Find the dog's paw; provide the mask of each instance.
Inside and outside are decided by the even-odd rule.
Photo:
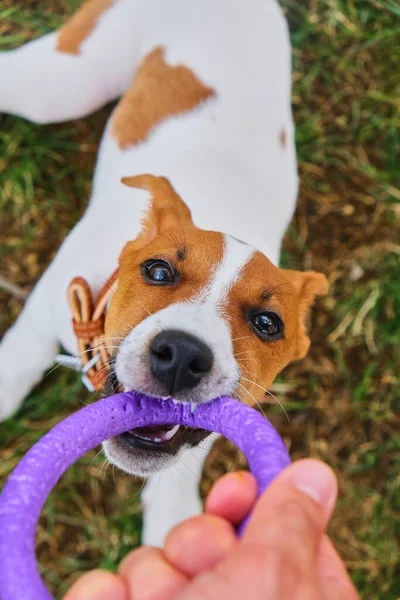
[[[8,382],[0,374],[0,423],[11,417],[18,409],[24,400],[27,390],[16,381],[12,384]]]

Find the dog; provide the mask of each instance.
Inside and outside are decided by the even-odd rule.
[[[226,393],[248,404],[260,401],[278,373],[290,362],[305,357],[310,342],[306,330],[307,315],[316,296],[327,292],[327,279],[320,273],[283,270],[278,267],[282,238],[294,212],[298,186],[291,102],[291,52],[287,23],[276,0],[232,0],[228,2],[173,0],[88,0],[61,29],[12,51],[0,53],[0,110],[44,125],[82,117],[118,98],[102,137],[89,206],[32,292],[14,326],[6,334],[0,345],[0,413],[3,419],[11,415],[56,359],[60,344],[71,354],[64,362],[79,363],[88,384],[104,388],[106,394],[132,389],[195,406]],[[144,543],[159,546],[172,526],[202,511],[198,488],[205,458],[216,437],[208,432],[181,427],[155,427],[132,431],[103,443],[108,460],[127,472],[149,478],[144,490]],[[93,304],[97,296],[101,299],[97,316]],[[97,340],[104,354],[95,351],[92,341]]]

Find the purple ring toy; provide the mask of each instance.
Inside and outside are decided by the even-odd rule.
[[[134,428],[152,425],[185,425],[217,432],[231,440],[244,452],[252,472],[257,479],[260,493],[268,486],[276,475],[290,463],[286,448],[279,435],[265,418],[255,410],[228,397],[223,397],[212,402],[199,405],[192,415],[190,405],[176,404],[171,401],[159,400],[130,392],[106,398],[81,409],[61,422],[32,447],[9,477],[0,498],[0,600],[53,600],[38,571],[35,554],[35,532],[40,513],[49,493],[66,469],[84,454],[105,440]]]

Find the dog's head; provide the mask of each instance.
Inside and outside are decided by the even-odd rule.
[[[276,376],[289,362],[304,357],[310,344],[306,332],[305,321],[315,296],[327,292],[327,279],[319,273],[288,271],[277,268],[263,255],[248,245],[222,233],[200,230],[193,224],[189,210],[166,179],[144,175],[124,179],[128,186],[149,190],[152,202],[139,236],[125,246],[120,257],[119,283],[109,306],[106,322],[106,336],[109,344],[116,347],[105,391],[135,390],[159,397],[172,397],[176,400],[194,404],[208,401],[222,395],[233,395],[249,405],[261,399]],[[183,445],[195,445],[208,434],[203,431],[181,427],[172,429],[157,427],[127,433],[105,443],[106,454],[113,463],[132,473],[146,475],[167,465]]]

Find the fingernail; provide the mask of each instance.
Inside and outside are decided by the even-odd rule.
[[[297,469],[295,463],[293,471],[293,483],[294,487],[328,509],[333,508],[336,499],[337,491],[337,483],[334,475],[331,469],[323,463],[315,460],[305,460],[297,463]]]
[[[241,483],[239,484],[247,483],[250,476],[250,475],[248,472],[244,471],[238,471],[234,473],[234,475],[235,479]]]

